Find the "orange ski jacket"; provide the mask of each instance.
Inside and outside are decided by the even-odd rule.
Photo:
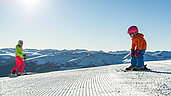
[[[135,48],[138,50],[142,50],[142,49],[146,50],[147,46],[146,40],[143,38],[145,36],[143,34],[139,33],[134,37],[132,39],[132,48],[130,49],[135,50]]]

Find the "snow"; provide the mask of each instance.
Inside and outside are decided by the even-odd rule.
[[[113,51],[108,52],[98,51],[90,51],[82,49],[70,50],[66,50],[48,49],[25,49],[23,50],[24,54],[27,54],[27,58],[31,60],[31,61],[38,62],[38,64],[44,64],[48,62],[51,62],[55,64],[59,64],[60,63],[65,64],[72,61],[79,61],[80,59],[85,60],[82,58],[87,58],[88,61],[91,58],[96,59],[95,62],[98,59],[102,59],[106,58],[104,61],[111,64],[112,63],[121,63],[126,62],[124,63],[130,62],[131,57],[130,56],[129,51],[117,51],[111,52]],[[171,51],[157,51],[153,52],[146,52],[145,57],[145,61],[151,61],[162,60],[171,59]],[[4,49],[0,49],[0,56],[1,58],[10,59],[10,58],[15,56],[15,48],[2,48]],[[125,57],[121,56],[120,56],[119,60],[115,62],[111,61],[110,62],[107,60],[111,60],[111,59],[107,59],[108,56],[109,57],[111,58],[111,54],[113,56],[112,58],[117,58],[119,54],[125,55]],[[95,58],[91,55],[94,54]],[[104,55],[106,56],[101,56]],[[102,63],[104,62],[99,62]],[[97,65],[99,64],[94,64]],[[92,57],[89,57],[90,56]]]
[[[105,52],[101,50],[99,51],[90,51],[82,49],[70,50],[66,50],[48,49],[24,49],[23,51],[27,58],[25,62],[27,71],[42,72],[46,71],[44,70],[43,68],[49,67],[47,71],[58,70],[68,70],[72,69],[85,68],[99,66],[110,65],[126,63],[129,63],[131,59],[130,52],[128,51],[115,51]],[[0,65],[2,69],[6,68],[8,66],[15,66],[15,57],[14,59],[15,53],[15,48],[2,48],[4,49],[0,49],[0,61],[4,61],[2,62],[0,62]],[[151,52],[147,51],[144,57],[145,61],[154,61],[167,60],[171,59],[171,51],[157,51]],[[4,75],[8,75],[7,73],[9,73],[9,70],[4,70],[4,71],[0,73],[0,76],[4,76],[3,72],[7,74]],[[30,67],[33,65],[35,67]],[[28,67],[29,65],[29,69]]]
[[[0,57],[6,59],[11,59],[9,58],[14,57],[14,54],[0,54]]]
[[[121,64],[105,66],[96,67],[80,69],[71,70],[63,71],[57,71],[45,73],[31,75],[27,75],[14,78],[4,77],[0,78],[0,82],[1,86],[0,94],[3,96],[171,96],[171,60],[167,60],[163,61],[149,61],[144,63],[149,65],[147,66],[153,70],[151,71],[139,71],[121,72],[117,72],[116,69],[123,69],[129,66],[131,64]]]
[[[118,64],[129,63],[131,60],[130,51],[115,51],[105,52],[101,50],[99,51],[90,51],[82,49],[70,50],[66,50],[48,49],[24,49],[23,51],[27,58],[25,62],[24,60],[26,66],[25,67],[26,71],[39,72],[44,72],[66,70],[77,69],[82,68],[86,68],[99,66],[112,65]],[[5,76],[7,76],[10,72],[12,67],[14,67],[16,62],[15,59],[15,48],[2,48],[4,49],[0,49],[0,69],[4,71],[0,72],[0,77]],[[145,61],[152,61],[167,60],[171,59],[171,51],[159,51],[149,52],[147,51],[144,57]],[[8,70],[4,70],[7,68],[8,68]]]

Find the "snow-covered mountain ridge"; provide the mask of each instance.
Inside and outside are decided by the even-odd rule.
[[[93,67],[98,66],[111,65],[116,64],[129,63],[131,58],[130,56],[130,52],[128,51],[117,51],[111,52],[95,51],[91,51],[79,49],[75,50],[66,50],[46,49],[42,49],[44,50],[36,49],[24,49],[23,53],[27,54],[27,58],[29,58],[24,62],[26,63],[25,70],[26,71],[40,72],[44,72],[58,70],[64,70],[82,68]],[[5,74],[9,74],[11,69],[15,66],[15,57],[14,59],[15,53],[15,48],[2,48],[4,49],[0,49],[0,70],[4,70]],[[145,61],[149,61],[166,60],[171,59],[171,51],[157,51],[153,52],[146,52],[145,57]],[[0,76],[2,76],[3,72]],[[8,72],[5,71],[8,70]]]

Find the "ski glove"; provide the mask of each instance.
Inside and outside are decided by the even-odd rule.
[[[26,60],[26,57],[22,58],[25,60]]]
[[[135,56],[134,55],[134,51],[135,50],[131,49],[131,57]]]
[[[135,55],[135,57],[139,57],[141,51],[139,50],[138,49]]]
[[[26,60],[26,54],[22,55],[25,57],[22,59]]]

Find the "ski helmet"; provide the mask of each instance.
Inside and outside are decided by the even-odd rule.
[[[127,32],[129,34],[133,33],[136,34],[138,33],[138,28],[136,26],[133,26],[129,27],[129,28]]]
[[[19,44],[24,41],[20,40],[19,39],[18,44]]]

